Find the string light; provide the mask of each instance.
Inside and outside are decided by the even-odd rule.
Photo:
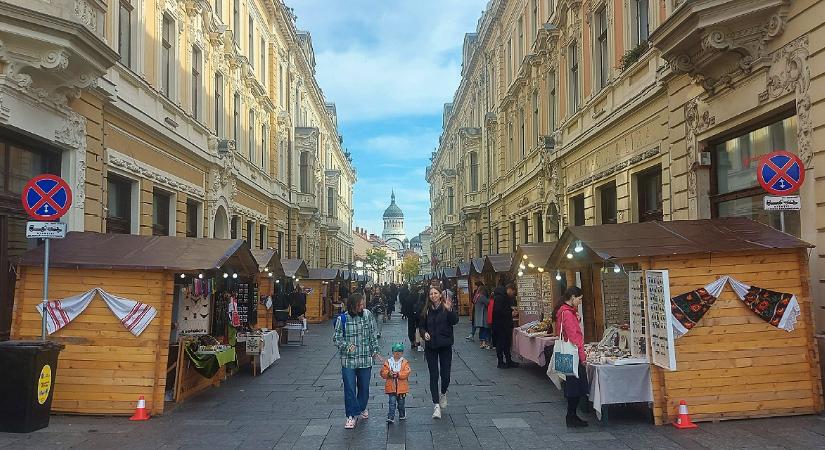
[[[181,279],[184,279],[185,278],[185,274],[181,273],[180,276]]]
[[[557,281],[561,281],[562,277],[560,271],[557,271],[555,278]]]
[[[273,273],[272,272],[268,272],[268,276],[271,277],[273,277]]]
[[[576,241],[574,249],[575,252],[578,253],[582,252],[583,250],[584,249],[582,244],[581,241]]]
[[[519,271],[518,274],[519,277],[523,276],[523,272],[521,271]]]
[[[238,277],[237,273],[233,273],[232,276],[233,279],[236,279]]]
[[[572,259],[574,256],[572,252],[568,252],[566,256],[568,260],[569,259]]]
[[[524,268],[526,268],[524,264],[520,264],[519,267],[519,269],[523,270],[522,271],[526,269]]]
[[[535,268],[535,265],[532,263],[528,263],[528,267],[531,268]]]
[[[278,280],[277,278],[275,281],[276,284],[279,284],[280,282],[279,278]]]
[[[223,278],[228,278],[229,274],[228,276],[228,273],[224,272],[223,274]]]
[[[615,266],[614,264],[613,272],[615,273],[619,273],[621,272],[621,268],[620,265],[616,264]]]
[[[539,273],[543,273],[544,272],[544,268],[540,267],[537,269]]]
[[[521,257],[526,260],[527,258],[528,260],[528,256],[525,254]]]
[[[198,278],[201,279],[203,279],[203,273],[199,273],[201,274],[198,274]]]

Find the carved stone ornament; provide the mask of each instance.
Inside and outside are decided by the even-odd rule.
[[[149,180],[158,185],[174,191],[181,192],[194,197],[201,198],[206,197],[206,191],[202,188],[186,181],[174,175],[111,149],[107,149],[107,160],[109,165],[128,173]]]
[[[804,35],[789,43],[775,52],[771,57],[771,66],[767,74],[766,90],[758,96],[761,103],[794,93],[795,99],[797,116],[798,152],[801,158],[806,164],[810,163],[813,154],[812,143],[813,124],[810,116],[811,102],[809,89],[811,78],[809,66],[808,36]]]
[[[697,138],[697,134],[715,125],[715,116],[710,115],[709,111],[705,110],[701,115],[699,111],[700,102],[696,99],[692,99],[684,107],[685,126],[686,132],[685,138],[686,148],[686,161],[688,169],[687,173],[688,177],[687,187],[688,191],[689,217],[694,218],[698,215],[697,206],[697,179],[696,170],[698,166],[698,156],[699,148]]]

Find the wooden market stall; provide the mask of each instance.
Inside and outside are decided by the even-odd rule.
[[[456,273],[455,290],[458,302],[459,310],[459,315],[465,316],[470,314],[470,297],[472,290],[472,288],[469,283],[469,279],[471,267],[471,262],[457,264]]]
[[[269,298],[269,306],[267,306],[267,301],[258,302],[257,321],[254,325],[271,329],[275,328],[274,312],[273,304],[280,284],[284,282],[286,277],[281,261],[280,257],[274,249],[252,249],[251,251],[259,267],[259,271],[257,278],[260,298]]]
[[[685,400],[695,421],[811,414],[824,410],[818,356],[814,338],[808,272],[808,244],[772,228],[745,218],[719,219],[569,227],[549,259],[548,266],[562,270],[570,284],[579,283],[584,291],[584,329],[586,342],[601,339],[606,325],[621,325],[629,316],[630,352],[649,361],[655,424],[669,423],[676,419],[679,401]]]
[[[182,386],[188,392],[195,392],[219,382],[222,377],[207,379],[188,370],[177,355],[177,341],[169,339],[179,325],[175,318],[179,281],[201,274],[223,270],[243,276],[257,273],[257,267],[245,241],[72,232],[64,239],[52,241],[50,254],[49,315],[50,339],[66,345],[59,358],[52,411],[85,414],[132,414],[139,395],[145,396],[147,410],[152,414],[162,414],[168,377],[175,377],[178,392]],[[42,302],[43,248],[39,247],[26,253],[19,262],[17,292],[12,331],[12,339],[38,339],[41,333],[41,317],[36,307]]]
[[[307,320],[311,323],[318,323],[330,319],[332,314],[332,298],[335,294],[333,287],[336,282],[340,280],[340,273],[338,269],[320,268],[314,268],[308,270],[308,275],[301,280],[301,284],[307,294],[307,309],[306,314]]]

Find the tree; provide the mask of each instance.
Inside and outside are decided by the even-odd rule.
[[[384,271],[388,261],[388,255],[385,249],[380,248],[367,249],[365,265],[375,271],[377,275],[376,283],[380,283],[380,274]]]
[[[413,278],[419,275],[420,269],[420,257],[416,254],[407,254],[404,259],[401,265],[401,272],[403,279],[407,282],[411,282]]]

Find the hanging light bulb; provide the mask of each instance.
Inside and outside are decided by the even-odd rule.
[[[528,260],[528,256],[525,254],[521,257],[526,260],[527,258]]]
[[[228,278],[229,274],[228,276],[228,273],[224,272],[223,274],[223,278]]]
[[[184,279],[185,278],[185,274],[181,273],[180,276],[181,279]]]
[[[524,264],[520,264],[519,267],[519,269],[523,270],[522,271],[526,268]]]
[[[615,273],[619,273],[621,272],[621,268],[620,265],[616,264],[615,266],[614,264],[613,272]]]
[[[578,253],[582,252],[583,250],[584,249],[582,244],[581,241],[576,241],[574,249],[575,252]]]
[[[528,263],[528,267],[531,268],[535,268],[535,265],[532,263]]]
[[[232,276],[233,279],[236,279],[238,277],[237,273],[233,273]]]
[[[568,259],[572,259],[574,256],[572,252],[568,252],[566,256]]]
[[[523,276],[523,272],[521,271],[519,271],[518,274],[519,277]]]
[[[544,272],[544,268],[540,267],[537,269],[539,273],[543,273]]]
[[[279,278],[278,280],[277,278],[275,281],[276,284],[279,284],[280,282]]]
[[[199,273],[201,274],[198,274],[198,278],[201,279],[203,279],[203,273]]]
[[[560,271],[557,271],[557,273],[555,277],[556,280],[559,281],[563,278],[562,277]]]
[[[273,273],[271,272],[269,272],[268,275],[269,277],[273,277]]]

